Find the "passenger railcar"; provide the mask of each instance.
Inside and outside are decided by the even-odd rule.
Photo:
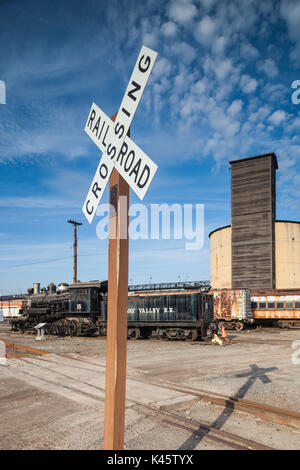
[[[300,326],[300,289],[291,289],[281,290],[270,289],[266,290],[256,290],[251,292],[251,307],[253,318],[256,324],[278,326],[291,328]]]

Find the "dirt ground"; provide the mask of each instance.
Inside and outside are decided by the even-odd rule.
[[[126,449],[222,449],[227,447],[211,441],[206,437],[195,436],[191,432],[162,424],[141,411],[140,403],[171,409],[185,417],[210,424],[216,427],[276,449],[300,449],[300,430],[268,422],[256,417],[235,411],[231,412],[188,394],[160,387],[149,382],[159,379],[212,392],[234,396],[300,412],[300,359],[296,347],[300,348],[300,330],[255,329],[229,333],[233,343],[223,347],[211,344],[157,340],[153,338],[146,340],[128,341],[126,422],[125,443]],[[8,360],[0,366],[0,449],[102,449],[105,387],[105,338],[69,338],[49,337],[44,341],[36,341],[35,336],[10,332],[7,323],[0,324],[0,340],[33,347],[50,352],[42,356],[28,355]]]

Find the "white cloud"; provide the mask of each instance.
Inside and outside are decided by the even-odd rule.
[[[285,120],[287,116],[286,112],[281,110],[276,110],[278,111],[273,112],[271,116],[270,115],[269,120],[272,124],[276,125],[280,125],[282,121],[284,121]]]
[[[234,100],[229,107],[227,111],[231,116],[234,116],[240,112],[242,108],[243,104],[244,103],[240,100]]]
[[[265,105],[258,108],[257,111],[254,112],[249,115],[248,121],[252,123],[255,123],[264,121],[266,117],[270,114],[271,111],[269,107]]]
[[[157,60],[154,68],[152,74],[151,79],[155,81],[156,81],[162,77],[162,76],[167,77],[171,73],[172,65],[170,61],[164,57],[161,57],[161,58]]]
[[[248,94],[253,92],[256,90],[258,83],[256,79],[254,78],[252,78],[248,75],[242,75],[240,83],[241,88],[244,93]]]
[[[259,63],[258,63],[257,67],[259,71],[261,71],[265,73],[269,78],[273,78],[277,76],[279,72],[276,64],[274,60],[269,58],[264,61]]]
[[[299,26],[300,22],[300,2],[293,0],[281,0],[280,9],[280,13],[282,17],[286,20],[289,35],[292,40],[295,44],[295,47],[291,55],[294,60],[299,63],[300,61],[300,30]]]
[[[199,1],[201,5],[202,6],[206,9],[208,10],[212,8],[216,2],[216,0],[199,0]]]
[[[186,64],[189,64],[195,59],[196,55],[195,49],[189,44],[185,42],[176,42],[171,46],[170,51],[174,54],[179,56],[179,60]]]
[[[174,37],[176,34],[178,30],[178,29],[175,23],[171,21],[164,23],[161,28],[163,34],[168,37]]]
[[[246,42],[242,42],[241,45],[240,50],[242,58],[246,60],[252,60],[256,59],[259,55],[259,51],[251,44]]]
[[[212,49],[212,50],[215,55],[219,55],[224,54],[226,46],[228,43],[228,38],[227,38],[224,35],[217,37],[214,41]]]
[[[217,77],[219,81],[222,81],[229,75],[232,70],[232,63],[230,59],[225,59],[216,64],[216,67],[215,72]]]
[[[217,29],[217,24],[215,20],[214,20],[209,16],[205,16],[197,25],[195,29],[194,34],[196,38],[201,44],[206,45],[210,44],[212,41]]]
[[[172,0],[169,9],[169,17],[173,20],[182,25],[187,25],[190,21],[194,19],[197,14],[197,9],[193,3],[189,0]]]

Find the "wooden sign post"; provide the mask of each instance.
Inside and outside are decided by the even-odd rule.
[[[115,215],[110,217],[110,230],[116,230],[116,237],[109,240],[108,288],[108,308],[107,331],[106,362],[106,380],[105,403],[104,436],[104,449],[123,449],[124,443],[125,408],[126,373],[127,347],[127,316],[128,294],[128,248],[129,243],[128,238],[120,238],[120,231],[128,229],[128,214],[129,186],[117,171],[114,169],[110,178],[110,201],[116,197],[117,205],[117,209]],[[124,209],[119,205],[120,196],[126,196],[127,200],[125,214],[119,214]],[[123,227],[125,222],[127,227]]]
[[[157,165],[130,139],[128,132],[132,120],[158,54],[143,45],[121,104],[119,112],[110,119],[94,102],[91,108],[85,129],[87,133],[101,150],[103,154],[82,209],[87,219],[91,223],[103,194],[106,184],[110,178],[110,198],[108,284],[106,379],[104,434],[104,450],[119,450],[124,448],[126,372],[127,342],[128,271],[128,250],[129,242],[128,233],[129,185],[142,200],[146,193],[157,169]]]
[[[125,410],[126,380],[127,340],[128,273],[129,247],[128,229],[129,191],[129,186],[119,173],[114,168],[110,177],[109,200],[111,211],[109,215],[109,242],[108,265],[108,306],[106,360],[105,416],[104,421],[104,450],[123,449],[124,445]],[[126,203],[126,207],[120,204],[120,196]],[[111,118],[114,122],[116,114]]]

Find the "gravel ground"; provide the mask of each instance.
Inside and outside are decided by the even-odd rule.
[[[102,449],[105,385],[105,338],[69,338],[47,337],[46,341],[37,342],[34,335],[9,332],[8,324],[0,324],[0,339],[48,351],[49,355],[7,360],[7,366],[0,366],[0,449]],[[229,334],[234,342],[224,347],[202,343],[160,341],[154,338],[128,342],[128,374],[147,379],[161,379],[203,390],[231,395],[294,410],[300,412],[300,365],[292,362],[293,342],[300,339],[300,330],[261,329]],[[299,430],[266,422],[248,415],[236,412],[231,414],[219,407],[176,392],[167,390],[128,378],[127,383],[127,398],[125,444],[127,449],[223,449],[222,445],[213,443],[206,438],[197,438],[189,432],[164,425],[142,414],[132,400],[163,407],[171,404],[175,412],[199,421],[209,423],[228,431],[277,449],[296,449],[300,447]]]

